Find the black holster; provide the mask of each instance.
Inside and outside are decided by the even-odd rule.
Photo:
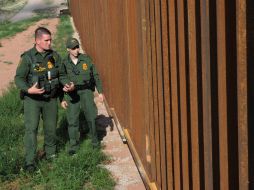
[[[22,90],[20,90],[20,99],[23,100],[24,100],[25,95],[26,93]]]

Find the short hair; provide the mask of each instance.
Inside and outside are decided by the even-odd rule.
[[[44,34],[51,35],[51,33],[47,28],[43,27],[38,27],[35,31],[35,39],[40,37]]]

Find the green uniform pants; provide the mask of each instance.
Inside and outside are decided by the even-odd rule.
[[[26,165],[34,164],[36,154],[37,144],[37,137],[38,127],[40,119],[40,115],[42,115],[44,134],[44,146],[46,153],[47,158],[55,154],[56,150],[56,136],[57,114],[57,98],[52,98],[48,100],[35,100],[31,98],[26,96],[24,100],[24,111],[25,131],[25,135],[24,139],[25,147],[25,153]]]
[[[86,90],[82,90],[74,91],[68,94],[67,99],[68,105],[67,112],[68,130],[70,141],[70,150],[74,150],[75,151],[78,149],[79,145],[79,118],[80,110],[84,111],[84,113],[89,129],[92,140],[92,144],[96,146],[98,144],[98,140],[96,128],[95,123],[95,119],[97,115],[97,108],[94,102],[94,96],[92,91],[87,89]]]

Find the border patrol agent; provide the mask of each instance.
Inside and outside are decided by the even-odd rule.
[[[46,154],[46,158],[49,159],[55,157],[56,149],[56,141],[57,109],[57,98],[59,94],[59,69],[61,65],[61,58],[55,51],[51,50],[51,32],[47,29],[43,27],[40,27],[35,30],[35,46],[21,55],[21,59],[16,71],[15,82],[17,87],[21,89],[21,98],[24,99],[24,112],[25,134],[24,140],[25,148],[25,170],[31,171],[31,172],[35,170],[35,161],[37,145],[37,134],[40,115],[42,115],[44,132],[44,146]]]
[[[95,85],[100,96],[99,97],[100,101],[103,101],[102,89],[102,85],[99,76],[95,67],[91,59],[88,55],[79,53],[80,49],[78,40],[74,38],[69,38],[66,44],[67,50],[69,54],[63,61],[63,68],[65,68],[65,75],[60,76],[60,80],[63,85],[66,86],[73,83],[74,85],[74,90],[68,92],[65,96],[65,100],[61,104],[64,109],[68,108],[67,109],[68,133],[69,133],[70,143],[69,154],[71,155],[75,154],[79,147],[79,115],[81,108],[84,112],[84,114],[88,123],[89,129],[91,135],[93,147],[98,147],[99,143],[95,123],[95,119],[97,115],[97,108],[94,102],[94,97]]]

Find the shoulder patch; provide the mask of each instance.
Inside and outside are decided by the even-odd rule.
[[[26,51],[22,53],[20,57],[21,57],[25,56],[28,52],[29,51]]]

